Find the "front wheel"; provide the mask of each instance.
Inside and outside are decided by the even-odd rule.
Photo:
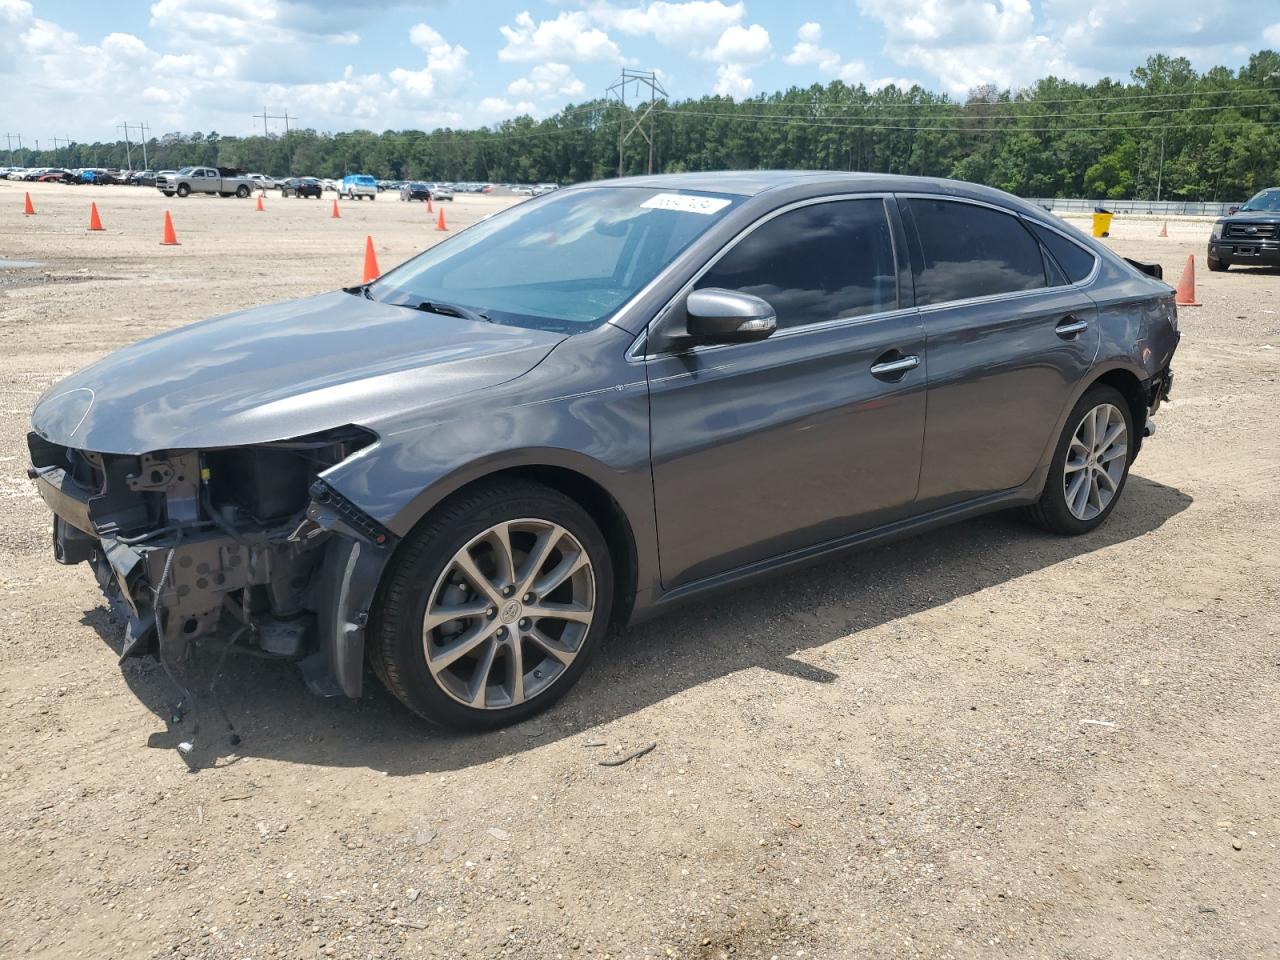
[[[414,712],[441,725],[470,730],[492,729],[522,720],[550,706],[577,681],[608,629],[613,595],[613,571],[607,543],[591,516],[573,500],[543,485],[520,480],[487,484],[454,497],[417,528],[401,546],[379,597],[369,635],[369,658],[376,673],[392,693]]]
[[[1089,389],[1074,406],[1056,448],[1046,484],[1039,501],[1030,508],[1030,516],[1037,524],[1050,531],[1066,535],[1077,535],[1090,532],[1104,522],[1117,503],[1124,488],[1136,446],[1135,426],[1129,404],[1119,391],[1105,384],[1097,384]]]
[[[181,184],[177,187],[176,192],[177,196],[181,198],[186,198],[191,192],[189,185],[185,184]]]
[[[1228,270],[1230,265],[1218,259],[1211,257],[1207,257],[1208,269],[1212,272],[1224,272]]]

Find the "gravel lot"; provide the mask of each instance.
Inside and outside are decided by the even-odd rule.
[[[210,315],[358,281],[367,233],[385,269],[439,238],[421,204],[347,202],[335,222],[325,201],[267,198],[264,214],[235,199],[169,200],[145,188],[36,186],[36,217],[21,216],[23,185],[0,182],[0,256],[40,261],[39,268],[0,271],[0,819],[0,957],[396,958],[407,957],[636,958],[1272,958],[1280,956],[1280,495],[1280,272],[1204,270],[1205,222],[1182,221],[1116,220],[1111,241],[1122,254],[1160,261],[1173,280],[1194,251],[1203,308],[1184,310],[1175,391],[1110,523],[1085,539],[1056,539],[1001,514],[766,582],[617,636],[577,689],[540,720],[489,736],[443,735],[414,719],[375,684],[363,702],[325,701],[307,695],[293,666],[232,660],[218,686],[244,740],[237,749],[207,712],[194,773],[173,748],[191,729],[167,724],[174,692],[153,662],[116,663],[119,635],[85,569],[56,566],[48,545],[48,515],[25,477],[25,434],[33,401],[50,383],[123,343]],[[460,227],[510,201],[462,195],[444,210]],[[620,767],[598,762],[654,741],[657,749]],[[182,246],[158,245],[166,205]],[[86,233],[89,199],[97,200],[107,231]],[[203,656],[192,669],[207,679],[214,659]]]

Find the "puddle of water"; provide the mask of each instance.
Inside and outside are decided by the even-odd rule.
[[[43,262],[25,260],[0,258],[0,270],[9,269],[26,269],[44,266]]]

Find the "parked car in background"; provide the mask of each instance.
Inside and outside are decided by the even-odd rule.
[[[418,181],[415,181],[404,184],[399,191],[399,196],[402,201],[417,201],[426,202],[432,199],[432,192],[428,184]]]
[[[157,172],[151,170],[137,171],[126,181],[131,185],[150,187],[156,186],[157,178]]]
[[[236,196],[242,198],[248,198],[257,183],[235,169],[197,166],[183,168],[175,174],[162,176],[157,179],[156,187],[167,196],[186,197],[193,193],[216,194],[223,197]]]
[[[357,174],[349,174],[343,177],[339,194],[349,200],[356,200],[366,198],[376,201],[378,190],[376,182],[372,176]]]
[[[558,184],[548,183],[536,185],[533,189],[533,195],[540,196],[558,189]]]
[[[1038,525],[1065,536],[1089,533],[1109,518],[1170,386],[1179,333],[1173,291],[1152,267],[1129,262],[1030,203],[976,184],[877,174],[746,172],[641,177],[568,187],[499,212],[366,284],[193,324],[119,351],[54,386],[36,403],[29,440],[32,479],[54,515],[54,557],[91,566],[127,625],[124,654],[156,651],[166,664],[196,639],[230,631],[263,654],[298,659],[313,689],[359,697],[367,665],[409,709],[439,723],[478,730],[520,721],[551,704],[580,678],[609,628],[762,575],[998,509],[1023,506]]]
[[[246,176],[255,183],[255,188],[263,191],[275,189],[276,185],[276,180],[269,176],[258,173],[249,173]]]
[[[1226,271],[1233,265],[1280,266],[1280,188],[1269,188],[1261,191],[1226,216],[1217,220],[1213,225],[1208,245],[1207,262],[1209,269],[1216,272]]]
[[[69,171],[55,168],[49,168],[42,172],[35,178],[36,182],[71,182],[73,176]]]
[[[81,171],[79,177],[80,182],[85,184],[104,185],[112,185],[120,182],[116,176],[112,171],[100,168],[86,168]]]
[[[322,197],[323,188],[319,179],[308,177],[292,178],[280,181],[281,193],[283,197],[296,197],[300,198],[313,197],[318,199]]]

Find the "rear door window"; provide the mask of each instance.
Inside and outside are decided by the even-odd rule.
[[[765,222],[730,249],[696,284],[697,288],[722,288],[759,296],[773,305],[780,329],[892,310],[898,306],[896,270],[892,240],[883,201],[879,198],[814,203],[788,211]]]
[[[925,305],[1042,288],[1047,285],[1045,265],[1038,242],[1017,217],[985,206],[937,198],[908,198],[900,201],[906,220],[914,227],[918,248],[913,267],[917,305]]]

